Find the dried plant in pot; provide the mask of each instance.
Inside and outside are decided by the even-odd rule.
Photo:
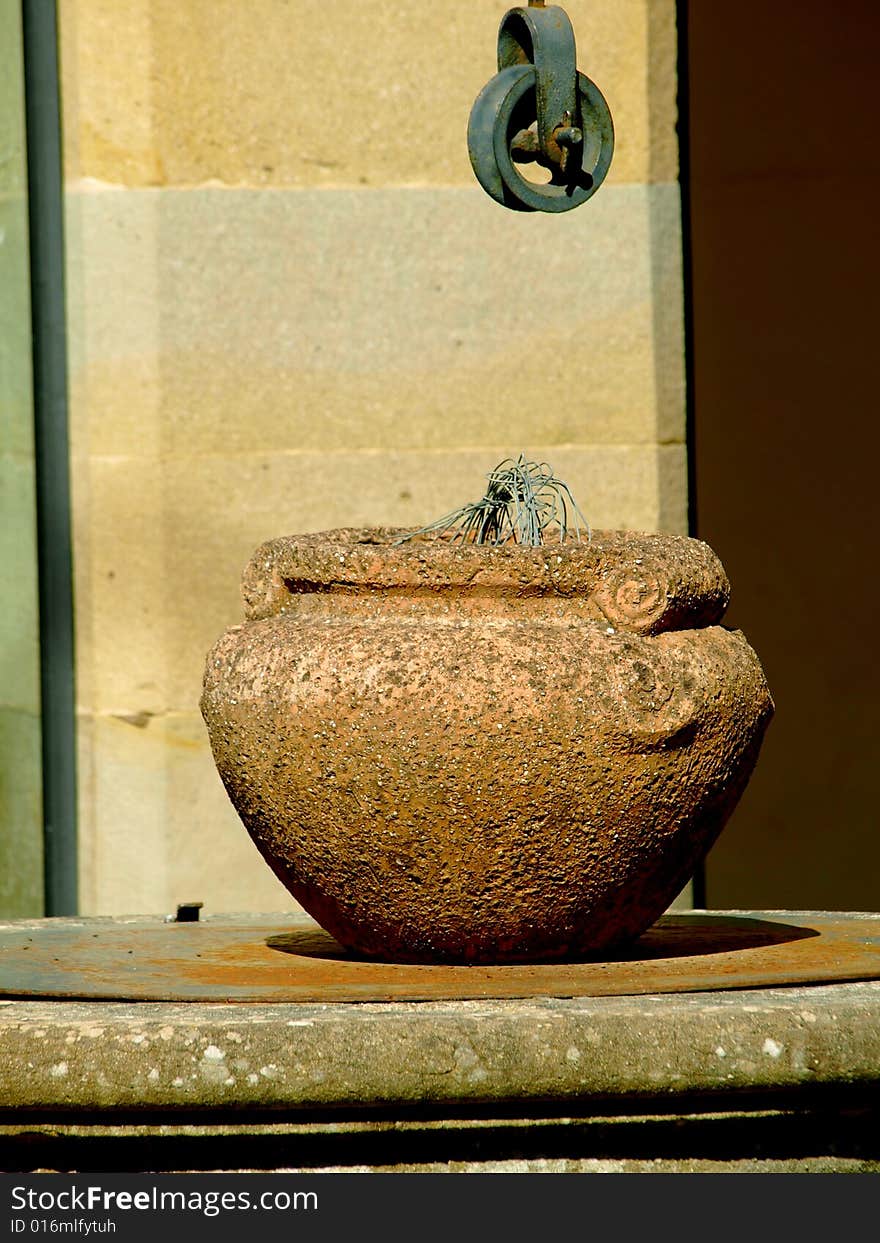
[[[275,539],[257,549],[243,577],[246,622],[225,633],[208,656],[202,705],[218,769],[237,812],[269,865],[297,899],[342,945],[365,955],[403,961],[489,963],[612,953],[640,935],[668,907],[719,833],[751,775],[773,706],[758,659],[741,633],[720,626],[730,590],[722,565],[706,544],[682,536],[585,530],[565,485],[522,458],[493,472],[484,500],[417,532],[348,529]]]

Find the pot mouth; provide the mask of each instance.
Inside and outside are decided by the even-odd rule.
[[[722,617],[729,599],[729,583],[720,561],[706,543],[678,534],[596,530],[589,539],[554,541],[535,547],[516,544],[476,545],[446,534],[423,533],[413,536],[407,527],[339,528],[278,538],[259,546],[244,573],[242,583],[246,617],[251,620],[295,611],[297,600],[326,595],[367,597],[376,600],[434,598],[441,596],[453,604],[498,599],[512,604],[523,599],[588,603],[612,624],[646,633],[716,624]]]

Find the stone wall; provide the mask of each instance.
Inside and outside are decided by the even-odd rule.
[[[203,658],[217,634],[241,617],[237,579],[253,547],[269,536],[347,524],[420,524],[481,493],[486,470],[519,450],[547,459],[569,481],[592,525],[681,531],[687,526],[674,0],[572,0],[566,5],[578,37],[580,67],[600,84],[615,117],[618,148],[608,181],[588,206],[561,218],[505,212],[475,185],[464,136],[473,98],[492,74],[501,3],[308,4],[281,0],[67,0],[61,5],[75,558],[82,906],[87,913],[156,912],[198,898],[211,910],[276,909],[291,905],[241,829],[216,776],[198,710]]]

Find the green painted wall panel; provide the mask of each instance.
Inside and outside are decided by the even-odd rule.
[[[33,437],[30,287],[20,0],[0,0],[0,45],[4,50],[4,71],[0,76],[0,597],[4,602],[0,615],[0,917],[41,915],[43,908],[40,697],[34,442]]]
[[[4,918],[32,917],[43,914],[43,853],[42,849],[40,763],[41,734],[39,717],[22,710],[0,707],[0,852],[0,915]]]

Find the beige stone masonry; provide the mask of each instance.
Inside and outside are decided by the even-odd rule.
[[[476,94],[493,73],[497,28],[507,5],[493,0],[365,6],[346,0],[319,5],[293,0],[66,0],[60,7],[67,206],[67,275],[75,561],[81,868],[85,912],[169,911],[175,901],[201,897],[214,909],[279,909],[291,904],[239,827],[215,772],[197,708],[205,652],[240,615],[239,576],[255,545],[272,536],[341,525],[421,524],[480,494],[490,467],[521,450],[547,459],[569,482],[593,525],[684,531],[687,514],[679,192],[677,184],[675,6],[672,0],[569,0],[582,68],[599,83],[614,113],[618,144],[609,180],[588,206],[558,218],[507,213],[476,186],[465,150],[466,120]]]
[[[499,444],[475,450],[422,453],[385,452],[260,454],[163,460],[97,459],[90,464],[90,510],[94,520],[79,532],[84,546],[78,562],[89,567],[89,598],[100,641],[89,635],[79,648],[79,664],[87,673],[79,703],[90,711],[138,714],[197,710],[204,656],[221,630],[241,619],[240,575],[256,545],[276,535],[348,526],[391,524],[415,528],[482,494],[487,470],[505,456],[508,447]],[[523,445],[532,457],[550,460],[560,476],[566,479],[594,527],[658,530],[661,511],[661,474],[683,475],[683,452],[677,445],[659,452],[652,446],[547,446]],[[680,508],[666,530],[678,529],[682,513]],[[668,473],[657,470],[668,459]]]
[[[477,187],[458,190],[296,191],[123,191],[69,196],[72,429],[73,451],[103,455],[175,455],[276,449],[437,448],[535,440],[545,443],[639,443],[684,439],[679,200],[677,186],[606,187],[587,207],[558,219],[504,212]]]
[[[66,0],[60,9],[66,107],[66,175],[71,182],[84,178],[131,186],[178,186],[220,182],[230,186],[469,185],[472,177],[464,140],[468,113],[479,88],[494,74],[497,30],[507,4],[489,0],[432,3],[410,0],[386,7],[343,0],[318,5],[298,0],[125,0]],[[619,135],[611,182],[670,181],[678,175],[675,124],[675,0],[569,0],[565,6],[576,30],[580,68],[597,82],[609,101]]]

